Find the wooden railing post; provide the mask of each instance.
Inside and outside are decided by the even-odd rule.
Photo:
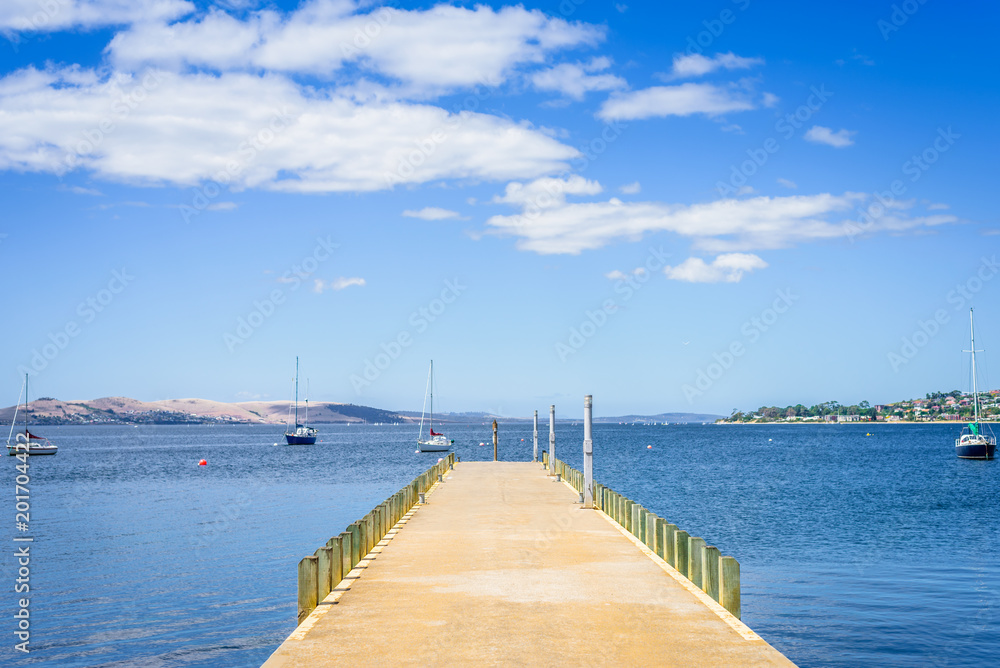
[[[675,531],[675,547],[676,563],[675,567],[683,576],[688,577],[689,567],[689,535],[686,531],[680,530]]]
[[[704,552],[706,545],[704,539],[697,537],[689,537],[688,541],[689,545],[689,556],[688,579],[701,589],[703,584],[704,556]]]
[[[719,548],[712,546],[707,546],[704,551],[703,580],[703,584],[702,589],[714,600],[720,602],[720,583],[721,579],[720,566],[720,562],[721,554]]]
[[[317,606],[317,589],[318,565],[316,556],[312,555],[303,558],[298,565],[298,607],[297,624],[301,624]]]
[[[740,583],[740,564],[736,559],[730,556],[722,556],[721,561],[721,590],[720,603],[732,614],[737,618],[741,618]]]

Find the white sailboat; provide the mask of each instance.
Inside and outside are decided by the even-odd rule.
[[[28,427],[28,417],[29,413],[28,402],[28,375],[25,373],[25,381],[22,389],[25,403],[25,410],[24,433],[19,433],[14,437],[14,430],[17,418],[17,412],[20,406],[21,397],[19,395],[7,441],[7,447],[9,455],[53,455],[57,453],[58,447],[46,438],[31,434]],[[10,443],[13,436],[14,444]]]
[[[419,452],[443,452],[449,450],[452,442],[442,433],[438,433],[433,430],[433,360],[431,360],[427,385],[419,432],[417,441]],[[425,439],[424,436],[423,427],[428,401],[429,397],[430,408],[428,422],[428,433]]]
[[[294,397],[294,429],[289,426],[284,434],[287,445],[310,445],[315,444],[318,434],[318,430],[307,425],[308,421],[308,399],[306,399],[306,411],[305,420],[306,424],[300,424],[298,421],[298,389],[299,367],[299,358],[296,356],[296,371]]]
[[[981,422],[979,412],[979,401],[975,358],[976,352],[983,352],[975,350],[973,310],[970,308],[971,350],[964,352],[970,352],[972,356],[972,370],[974,421],[970,423],[964,428],[959,438],[955,440],[956,453],[959,458],[972,459],[993,459],[995,454],[996,438],[990,428],[989,423]]]

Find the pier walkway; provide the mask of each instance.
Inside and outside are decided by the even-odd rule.
[[[264,668],[376,665],[483,666],[513,665],[550,666],[610,665],[731,666],[793,666],[791,662],[600,511],[582,508],[570,486],[554,481],[538,463],[461,462],[428,492],[425,504],[416,504],[272,655]]]

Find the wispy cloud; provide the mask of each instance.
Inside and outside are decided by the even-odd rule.
[[[688,78],[702,76],[720,69],[732,70],[737,69],[748,69],[754,66],[764,64],[764,60],[760,58],[742,57],[730,52],[709,57],[699,54],[692,54],[688,55],[682,54],[675,55],[669,78]]]
[[[78,186],[61,187],[60,189],[70,192],[74,194],[90,196],[102,196],[104,195],[100,190]]]
[[[717,256],[711,263],[706,263],[702,258],[692,257],[673,267],[668,266],[664,268],[664,273],[668,279],[686,282],[699,283],[739,282],[745,274],[758,269],[766,268],[768,264],[758,256],[751,254],[731,253]]]
[[[460,218],[460,214],[454,211],[438,207],[426,207],[419,210],[403,210],[402,216],[409,217],[425,220],[435,220],[456,219]]]
[[[35,0],[5,0],[0,6],[0,30],[21,32],[25,33],[59,31],[75,27],[90,28],[145,22],[169,21],[193,12],[196,8],[194,4],[185,0],[52,0],[46,3]]]
[[[687,83],[675,86],[658,86],[626,93],[615,94],[604,102],[597,113],[598,117],[605,121],[646,119],[646,118],[700,114],[714,116],[726,113],[754,109],[755,105],[747,92],[736,87],[723,87],[711,84],[699,83]]]
[[[621,186],[619,190],[621,193],[630,195],[637,194],[641,191],[641,183],[637,181],[632,183]]]
[[[814,125],[805,133],[804,138],[809,141],[816,143],[825,144],[837,148],[843,148],[855,144],[852,138],[856,131],[850,131],[845,129],[841,129],[835,132],[829,127]]]
[[[365,279],[358,277],[340,277],[332,281],[326,282],[320,279],[314,279],[314,292],[321,293],[327,290],[335,291],[339,291],[352,286],[366,286]]]
[[[607,279],[615,281],[623,280],[629,278],[629,275],[619,270],[613,270],[604,274]],[[638,267],[631,272],[631,275],[638,276],[644,275],[649,272],[645,267]]]
[[[637,241],[647,233],[667,232],[691,239],[694,249],[713,253],[727,253],[784,248],[803,243],[844,237],[857,227],[858,212],[863,212],[872,196],[862,193],[796,195],[780,197],[759,196],[689,204],[673,204],[658,202],[624,202],[616,198],[603,201],[569,202],[566,195],[582,197],[599,193],[601,184],[576,176],[566,180],[548,178],[525,184],[515,183],[508,185],[503,196],[493,200],[510,204],[521,210],[518,214],[492,216],[486,223],[493,234],[516,236],[518,249],[544,254],[575,254],[602,247],[617,241]],[[908,204],[900,202],[876,220],[864,226],[865,233],[900,232],[957,222],[953,215],[907,216]]]
[[[776,180],[779,185],[781,185],[786,188],[792,189],[796,189],[798,187],[796,183],[788,179],[782,178],[780,177]]]
[[[531,81],[536,90],[557,92],[575,100],[582,100],[587,92],[623,89],[628,87],[627,82],[620,77],[608,73],[599,74],[610,67],[611,61],[606,57],[597,57],[586,63],[565,63],[534,73],[531,77]]]
[[[231,211],[236,209],[240,206],[238,203],[230,201],[212,203],[205,208],[210,211]]]

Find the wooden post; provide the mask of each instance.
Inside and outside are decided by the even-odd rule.
[[[592,395],[586,395],[584,404],[584,428],[582,485],[583,483],[583,508],[594,508],[593,471],[593,448],[592,415],[593,411],[592,402]]]
[[[655,521],[655,540],[653,548],[657,555],[662,559],[666,560],[665,543],[664,539],[666,528],[666,523],[665,519],[656,516]]]
[[[716,547],[712,546],[706,546],[704,553],[705,557],[703,569],[703,590],[715,601],[720,602],[721,564],[720,562],[721,556],[720,550]]]
[[[550,404],[549,442],[549,461],[552,463],[556,462],[555,439],[555,430],[554,426],[555,416],[555,406]],[[554,475],[556,471],[552,471],[550,465],[550,474]]]
[[[676,546],[675,542],[676,538],[677,526],[671,523],[665,523],[664,528],[664,532],[662,536],[664,556],[664,560],[673,567],[677,568],[676,553]]]
[[[494,462],[498,461],[498,424],[495,418],[492,425],[493,429],[493,438]]]
[[[703,585],[704,561],[704,554],[706,543],[703,538],[695,537],[689,537],[689,558],[688,579],[701,589]]]
[[[330,547],[325,546],[319,548],[314,552],[317,559],[317,602],[323,601],[330,592],[332,576],[332,551]]]
[[[543,469],[548,469],[549,463],[547,450],[542,452],[542,457]]]
[[[721,589],[719,602],[732,614],[737,618],[741,619],[740,582],[740,566],[738,561],[730,556],[723,556],[720,561],[721,569]]]
[[[344,563],[342,548],[342,539],[343,533],[341,536],[333,537],[328,541],[327,545],[331,550],[331,570],[330,591],[333,591],[342,580],[345,574],[343,569]]]
[[[675,567],[684,577],[688,577],[689,563],[689,535],[686,531],[680,530],[675,531],[675,547],[676,563]]]
[[[534,412],[533,431],[533,462],[538,462],[538,412],[536,409]]]
[[[349,531],[345,531],[340,534],[342,565],[342,574],[341,579],[347,576],[353,567],[352,558],[353,551],[352,544],[353,534]]]
[[[301,624],[315,608],[317,604],[317,587],[318,565],[316,556],[312,555],[303,558],[298,565],[298,607],[297,624]]]
[[[353,545],[352,568],[356,567],[365,554],[364,547],[366,541],[365,536],[365,531],[364,522],[359,520],[349,527],[353,535]]]

